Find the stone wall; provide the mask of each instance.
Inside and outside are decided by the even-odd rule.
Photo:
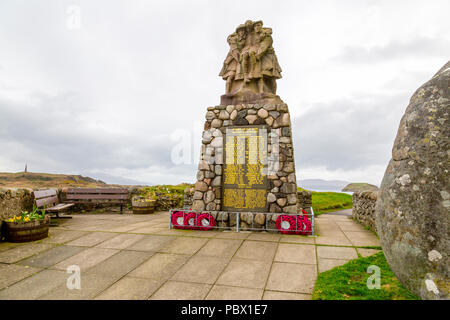
[[[192,208],[193,200],[193,198],[195,190],[194,188],[189,188],[189,187],[184,190],[184,194],[183,209],[188,209]]]
[[[301,211],[302,209],[306,209],[305,210],[312,207],[312,192],[308,191],[298,191],[297,194],[297,200],[298,198],[297,207],[298,211]]]
[[[33,206],[32,190],[24,188],[0,188],[0,230],[2,230],[3,219],[5,220],[19,214],[23,211],[31,211]]]
[[[378,192],[370,191],[363,191],[361,192],[357,192],[353,193],[353,200],[352,217],[365,226],[369,226],[372,231],[376,231],[375,228],[375,205],[377,200],[377,196]]]
[[[274,213],[295,213],[297,209],[297,190],[290,118],[287,104],[272,105],[250,104],[235,105],[208,107],[202,140],[201,159],[199,163],[192,208],[198,211],[220,211],[222,207],[223,147],[224,143],[223,138],[227,128],[233,126],[262,125],[267,129],[268,137],[267,154],[269,161],[268,165],[269,171],[274,173],[268,175],[268,184],[267,195],[268,211]],[[271,141],[278,141],[278,145]]]

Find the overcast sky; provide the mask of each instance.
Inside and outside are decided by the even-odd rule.
[[[278,94],[289,106],[293,128],[297,179],[317,178],[380,183],[391,154],[391,150],[400,119],[412,94],[450,59],[450,4],[449,0],[409,1],[284,1],[60,1],[0,0],[0,172],[21,172],[27,162],[31,172],[72,173],[94,177],[106,174],[157,184],[191,182],[195,179],[205,112],[208,106],[218,105],[226,84],[218,75],[228,50],[227,36],[248,19],[263,20],[265,25],[273,29],[274,47],[283,72],[278,84]],[[185,130],[195,152],[191,164],[177,165],[171,161],[171,150],[178,142],[170,136],[175,129]]]

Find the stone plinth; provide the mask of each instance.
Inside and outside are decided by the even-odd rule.
[[[226,140],[227,135],[235,129],[258,128],[259,138],[266,134],[266,139],[247,138],[246,142],[251,150],[257,141],[261,158],[267,157],[267,163],[263,166],[265,170],[260,178],[267,181],[264,188],[265,194],[265,212],[280,213],[297,213],[297,189],[290,117],[287,104],[274,105],[250,104],[208,107],[202,140],[201,159],[199,163],[192,208],[198,211],[231,211],[225,208],[223,199],[224,193],[224,183],[229,189],[226,169],[225,149],[226,143],[234,140]],[[244,180],[236,184],[236,188],[249,189],[262,188],[260,184],[248,185],[249,170],[244,172]],[[233,211],[253,211],[247,203],[243,208],[235,207]],[[252,151],[246,148],[247,160],[251,158]]]

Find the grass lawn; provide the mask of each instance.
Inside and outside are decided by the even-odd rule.
[[[319,215],[323,213],[352,208],[352,196],[348,194],[344,193],[330,192],[318,192],[312,191],[312,205],[315,215]]]
[[[313,300],[418,300],[419,298],[407,290],[397,279],[391,270],[382,251],[376,254],[365,258],[360,258],[352,260],[345,264],[319,274],[315,286],[313,296]],[[381,282],[380,289],[374,289],[370,290],[367,286],[367,279],[374,273],[367,273],[367,269],[371,264],[380,267],[381,277]]]

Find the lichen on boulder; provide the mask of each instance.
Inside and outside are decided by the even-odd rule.
[[[449,116],[450,108],[450,61],[437,74],[414,93],[401,121],[392,151],[392,158],[388,165],[379,191],[376,205],[375,224],[387,260],[399,280],[410,290],[424,299],[447,299],[450,285],[450,274],[449,251],[450,247],[449,230],[450,186],[449,182],[450,132]]]

